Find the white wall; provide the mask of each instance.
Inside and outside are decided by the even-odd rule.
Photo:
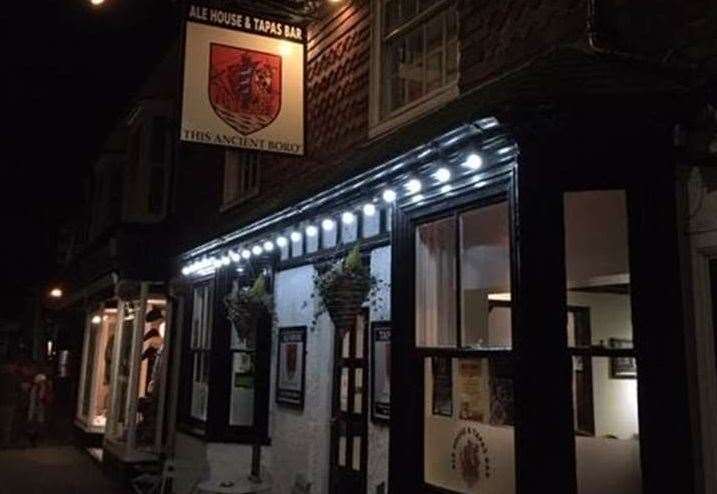
[[[367,493],[373,494],[381,483],[385,483],[385,492],[388,492],[388,465],[389,443],[389,426],[385,424],[376,424],[370,420],[370,403],[369,412],[368,439],[369,443],[368,458],[368,472]],[[391,271],[391,249],[389,245],[371,252],[371,272],[379,281],[380,285],[377,300],[370,308],[370,317],[371,321],[391,320],[391,300],[390,293]],[[370,351],[369,352],[369,376],[371,376],[370,368],[371,364]],[[369,383],[368,394],[371,388]]]
[[[277,273],[275,283],[275,300],[276,322],[272,337],[270,413],[270,428],[271,446],[263,449],[262,462],[271,474],[274,484],[273,494],[289,494],[297,474],[301,474],[313,484],[311,494],[329,494],[329,464],[334,332],[333,325],[327,315],[322,315],[315,329],[310,329],[316,301],[312,300],[314,267],[309,265]],[[251,461],[251,447],[232,444],[207,443],[179,432],[176,439],[175,456],[182,470],[177,483],[176,494],[189,494],[192,486],[202,474],[228,480],[240,478],[248,474]],[[305,406],[303,411],[276,405],[275,396],[277,348],[277,327],[307,325],[307,357]],[[369,421],[368,492],[373,493],[378,485],[388,480],[388,426],[374,424]],[[371,255],[371,272],[382,281],[379,298],[370,308],[372,320],[390,320],[390,246],[373,251]]]

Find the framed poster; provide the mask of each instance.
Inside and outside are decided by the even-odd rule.
[[[452,358],[448,357],[432,357],[431,361],[433,381],[432,404],[432,411],[433,415],[453,417],[453,398],[452,394],[453,388],[453,374]]]
[[[614,357],[610,359],[610,377],[613,379],[637,379],[637,368],[636,359],[633,357]],[[612,349],[633,349],[633,344],[632,340],[627,339],[609,338],[609,347]]]
[[[257,16],[250,13],[189,3],[186,13],[184,39],[182,112],[180,139],[183,141],[295,155],[304,155],[305,33],[302,26],[281,20]]]
[[[301,326],[279,328],[278,335],[276,403],[303,409],[304,405],[305,389],[306,345],[307,326]]]
[[[390,420],[391,387],[391,321],[376,321],[371,324],[372,359],[371,366],[372,403],[371,410],[372,421],[386,423]]]

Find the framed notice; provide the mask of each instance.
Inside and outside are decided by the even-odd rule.
[[[452,358],[448,357],[432,357],[431,361],[433,381],[432,396],[432,409],[433,415],[453,417],[453,373]]]
[[[610,375],[612,379],[637,379],[637,365],[635,357],[612,357],[610,360]],[[609,345],[611,349],[633,349],[633,344],[632,340],[627,339],[609,338]]]
[[[391,321],[376,321],[371,324],[372,359],[371,373],[372,396],[371,417],[374,422],[387,423],[390,418],[391,386]]]
[[[304,137],[305,33],[302,26],[237,11],[190,4],[186,11],[184,43],[182,112],[180,137],[182,141],[296,155],[304,155]]]
[[[278,335],[278,346],[276,398],[276,403],[303,409],[304,404],[305,390],[306,344],[307,327],[305,326],[279,328]]]

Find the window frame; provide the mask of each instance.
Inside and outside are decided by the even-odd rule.
[[[271,317],[261,320],[257,332],[265,338],[257,338],[255,356],[255,373],[254,422],[252,426],[233,426],[229,424],[231,410],[232,356],[237,350],[231,348],[231,329],[224,310],[224,298],[231,289],[233,278],[232,270],[221,269],[212,274],[195,280],[192,284],[187,299],[190,303],[185,303],[185,310],[180,377],[180,407],[177,426],[178,430],[208,442],[221,442],[245,444],[253,444],[258,440],[265,445],[270,444],[268,425],[269,421],[269,413],[271,342]],[[200,420],[191,415],[193,363],[191,347],[192,342],[193,300],[195,287],[211,285],[213,294],[211,308],[211,347],[209,354],[207,420]]]
[[[383,91],[385,42],[398,36],[430,19],[431,15],[449,8],[456,8],[457,0],[442,0],[384,36],[384,4],[386,0],[372,0],[370,84],[369,85],[369,127],[368,132],[370,138],[380,136],[448,103],[459,95],[460,65],[461,46],[460,41],[460,29],[457,27],[457,54],[456,69],[457,73],[454,81],[447,82],[425,94],[416,100],[389,112],[384,116],[383,111]]]
[[[260,190],[261,176],[260,156],[258,152],[231,148],[224,150],[224,158],[221,189],[222,190],[220,212],[224,212],[237,206],[259,195]],[[234,182],[229,181],[229,167],[235,167]]]

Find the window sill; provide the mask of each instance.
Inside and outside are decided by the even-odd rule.
[[[393,112],[377,122],[373,122],[368,132],[370,140],[389,133],[394,130],[411,122],[426,114],[443,106],[456,98],[459,94],[457,81],[444,87],[435,90],[412,103]]]

